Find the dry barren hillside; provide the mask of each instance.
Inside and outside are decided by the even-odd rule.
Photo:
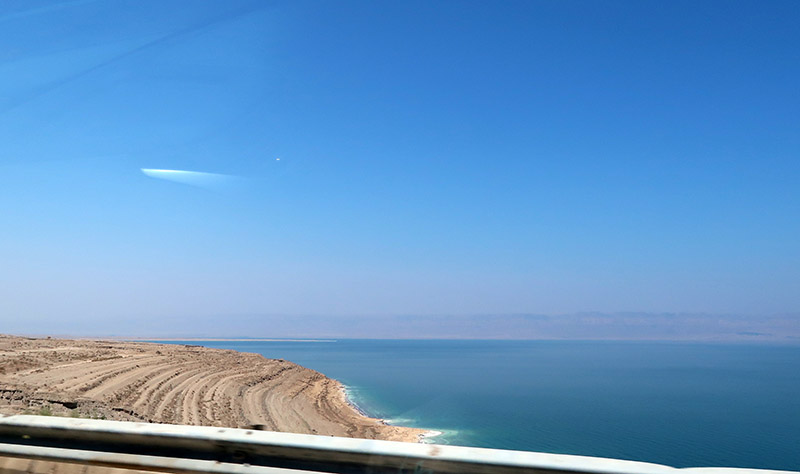
[[[25,338],[0,335],[0,414],[20,413],[213,426],[240,427],[261,425],[265,430],[416,442],[424,430],[389,426],[379,420],[362,416],[349,405],[339,383],[319,373],[288,361],[266,359],[261,355],[191,346],[131,342]],[[21,461],[8,461],[6,468],[18,466]],[[24,469],[38,470],[33,463]]]
[[[257,354],[190,346],[128,342],[24,338],[0,336],[0,412],[8,414],[21,413],[100,418],[135,421],[233,427],[260,425],[267,430],[391,440],[416,441],[422,430],[388,426],[377,420],[361,416],[347,403],[340,384],[319,373],[288,361],[267,359]]]

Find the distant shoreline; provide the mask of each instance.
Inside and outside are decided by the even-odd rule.
[[[197,342],[207,341],[210,342],[309,342],[332,343],[338,341],[335,339],[287,339],[265,338],[112,338],[115,340],[135,342],[182,342],[180,341]]]

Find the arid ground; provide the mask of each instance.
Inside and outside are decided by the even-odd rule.
[[[260,427],[264,430],[415,442],[419,440],[424,430],[386,425],[381,420],[365,417],[348,404],[340,383],[321,374],[288,361],[266,359],[262,355],[192,346],[132,342],[28,338],[0,335],[0,414],[28,414],[229,427]],[[50,472],[52,463],[0,459],[0,470]]]

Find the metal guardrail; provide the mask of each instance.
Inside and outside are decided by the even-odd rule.
[[[99,466],[168,472],[303,474],[318,473],[357,474],[448,474],[462,473],[483,474],[581,473],[592,474],[761,474],[790,472],[731,468],[699,468],[681,469],[649,463],[579,456],[356,439],[237,429],[16,415],[0,417],[0,456],[74,463]]]

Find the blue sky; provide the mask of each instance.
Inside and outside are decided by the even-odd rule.
[[[194,317],[246,318],[259,333],[258,315],[381,316],[412,315],[561,314],[591,311],[685,312],[766,315],[800,312],[800,6],[799,2],[563,1],[475,2],[122,1],[4,2],[0,9],[0,317],[34,333],[64,319],[111,330],[119,320],[189,324]],[[140,168],[189,170],[235,177],[226,187],[211,189],[155,179]]]

